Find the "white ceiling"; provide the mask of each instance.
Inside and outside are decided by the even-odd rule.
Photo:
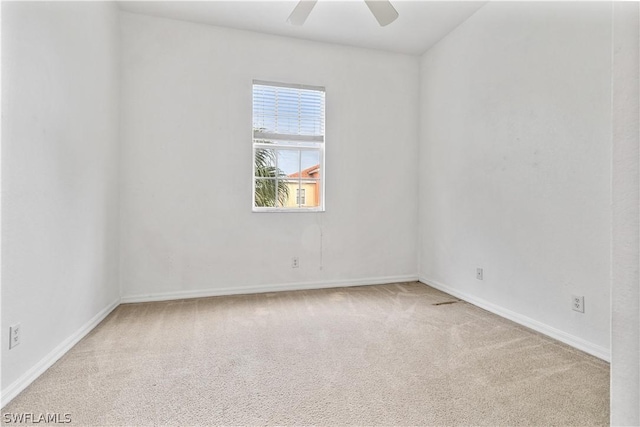
[[[396,21],[385,27],[380,27],[363,0],[347,0],[343,1],[319,0],[303,27],[285,23],[298,0],[269,1],[119,1],[120,8],[125,11],[175,19],[304,39],[411,54],[421,54],[465,20],[486,3],[485,1],[420,1],[390,0],[400,15]]]

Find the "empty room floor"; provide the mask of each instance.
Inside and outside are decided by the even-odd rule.
[[[386,285],[203,298],[175,301],[120,305],[110,316],[2,411],[6,413],[69,413],[74,425],[339,425],[607,425],[609,421],[609,364],[418,282]]]

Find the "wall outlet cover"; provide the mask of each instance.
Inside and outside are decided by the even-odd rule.
[[[20,344],[20,333],[21,329],[20,324],[17,324],[10,326],[10,332],[9,337],[10,335],[9,349],[13,349],[14,348]]]
[[[584,296],[582,296],[572,295],[572,310],[582,313],[584,313]]]

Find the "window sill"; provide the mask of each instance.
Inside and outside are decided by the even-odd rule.
[[[303,213],[324,212],[325,209],[321,207],[307,208],[257,208],[256,207],[252,208],[252,213]]]

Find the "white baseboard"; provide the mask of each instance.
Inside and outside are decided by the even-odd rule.
[[[611,361],[610,350],[558,329],[502,307],[482,299],[454,289],[437,281],[421,276],[418,280],[427,285],[468,302],[481,308],[543,334],[562,342],[577,349],[609,362]]]
[[[1,407],[5,406],[57,361],[92,330],[120,304],[120,299],[118,298],[98,313],[78,330],[66,339],[55,348],[35,365],[1,392]]]
[[[215,288],[200,290],[189,290],[125,296],[121,297],[121,303],[132,303],[173,300],[217,296],[246,294],[263,293],[285,291],[319,289],[373,285],[418,281],[418,277],[414,275],[407,275],[403,276],[395,276],[372,278],[349,280],[339,280],[316,282],[305,282],[275,285],[265,285]]]

